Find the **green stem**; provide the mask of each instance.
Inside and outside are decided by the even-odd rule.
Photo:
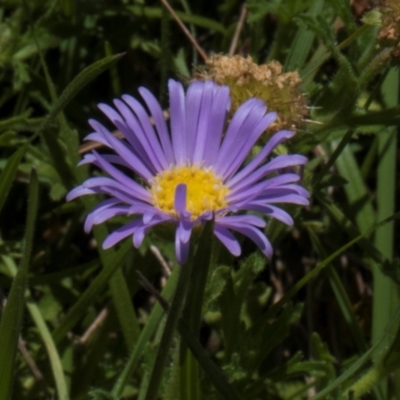
[[[170,347],[183,306],[190,277],[191,267],[190,262],[184,265],[176,268],[181,268],[179,275],[175,293],[168,313],[166,322],[157,353],[156,358],[151,375],[145,398],[145,400],[156,400],[163,373],[170,351]]]
[[[359,398],[365,393],[369,391],[386,376],[390,372],[383,368],[379,365],[375,366],[377,367],[372,368],[361,378],[349,389],[347,389],[345,395],[351,392],[354,400]]]
[[[183,313],[183,319],[189,323],[189,328],[198,338],[201,322],[203,301],[207,278],[210,267],[213,239],[213,223],[211,222],[204,227],[195,256],[193,260],[192,274],[190,279],[188,292]],[[200,400],[201,397],[199,371],[199,364],[191,351],[189,351],[184,340],[181,340],[180,353],[180,376],[181,400]]]

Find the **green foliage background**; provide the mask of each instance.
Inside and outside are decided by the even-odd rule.
[[[257,63],[279,60],[287,71],[299,70],[311,115],[285,150],[306,155],[311,159],[304,173],[304,183],[312,195],[312,205],[306,209],[290,209],[296,218],[293,230],[275,221],[268,222],[267,233],[276,251],[272,261],[262,258],[251,243],[243,240],[243,255],[236,260],[214,245],[203,301],[195,306],[202,310],[201,334],[185,329],[190,313],[186,308],[174,334],[166,369],[160,372],[160,398],[172,400],[229,399],[345,399],[362,397],[383,400],[400,398],[399,271],[397,241],[398,177],[397,126],[400,121],[398,60],[391,58],[392,44],[378,42],[379,11],[362,16],[344,0],[248,0],[246,24],[240,34],[237,53],[250,54]],[[137,86],[147,86],[167,107],[166,82],[170,76],[188,82],[193,70],[203,62],[161,3],[154,0],[129,0],[1,0],[0,9],[0,294],[3,303],[0,327],[0,399],[147,399],[148,385],[165,322],[165,313],[151,293],[140,285],[137,270],[169,301],[177,284],[179,267],[174,264],[173,241],[153,231],[137,251],[128,240],[115,249],[104,251],[98,245],[122,219],[95,228],[92,236],[83,234],[84,215],[99,201],[88,197],[66,204],[65,193],[96,171],[76,166],[83,152],[82,139],[89,131],[87,118],[103,119],[95,105],[125,93],[136,95]],[[216,2],[177,0],[170,3],[207,54],[228,52],[236,28],[242,4],[235,0]],[[179,337],[193,352],[190,371],[179,372]],[[157,250],[173,269],[170,276],[161,268]]]

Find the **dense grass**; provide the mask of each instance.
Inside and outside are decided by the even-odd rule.
[[[235,259],[211,241],[207,224],[185,275],[175,261],[173,241],[166,232],[151,231],[138,251],[129,239],[107,251],[100,245],[109,232],[127,220],[124,216],[95,227],[91,235],[83,233],[84,218],[100,199],[89,195],[67,204],[65,194],[90,176],[100,175],[96,168],[75,167],[88,148],[81,140],[90,132],[89,117],[107,123],[95,105],[126,93],[136,96],[138,86],[146,86],[167,108],[166,81],[172,77],[187,83],[205,62],[160,1],[120,0],[101,2],[86,0],[7,0],[0,3],[0,296],[2,302],[0,328],[0,400],[69,399],[156,399],[170,400],[231,399],[342,399],[359,398],[385,400],[400,398],[400,322],[398,242],[398,159],[397,126],[400,121],[397,41],[379,40],[381,14],[359,1],[351,8],[348,1],[250,0],[234,54],[250,55],[259,65],[275,60],[284,65],[284,72],[298,71],[301,79],[300,90],[309,108],[302,123],[296,125],[296,137],[276,151],[303,154],[310,159],[304,170],[303,184],[311,193],[310,207],[288,207],[296,222],[292,228],[268,219],[266,231],[276,252],[270,261],[260,254],[252,242],[241,237],[242,255]],[[170,4],[207,55],[229,52],[243,7],[238,1],[205,2],[180,0]],[[190,301],[183,303],[187,291]]]

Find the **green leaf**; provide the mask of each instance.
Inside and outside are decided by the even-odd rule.
[[[375,214],[371,202],[370,197],[361,174],[360,169],[354,156],[350,146],[346,146],[337,159],[336,164],[339,172],[342,177],[348,181],[348,184],[344,186],[350,205],[353,206],[354,216],[355,220],[360,231],[364,231],[373,225],[375,221]]]
[[[28,267],[30,260],[36,218],[38,199],[38,183],[36,171],[32,170],[30,179],[30,183],[28,203],[28,209],[24,250],[21,264],[14,280],[0,324],[0,336],[1,340],[0,353],[0,399],[5,400],[11,399],[15,369],[15,360],[25,301],[24,297],[28,279]]]
[[[10,190],[22,158],[24,156],[28,146],[25,145],[14,153],[8,160],[6,165],[0,177],[0,194],[1,192],[0,201],[0,211],[1,211],[7,198],[8,194]]]
[[[297,32],[291,45],[290,50],[286,59],[285,64],[285,71],[292,71],[302,68],[308,56],[315,38],[315,33],[305,27],[299,27]],[[314,17],[321,13],[324,7],[324,0],[318,0],[313,2],[313,4],[307,14],[312,18],[316,18]]]
[[[325,373],[325,378],[319,382],[320,386],[323,387],[327,386],[328,383],[334,380],[336,376],[334,364],[336,359],[331,355],[327,346],[321,339],[319,335],[315,331],[311,337],[311,342],[315,358],[323,362],[321,368]]]
[[[312,376],[317,378],[321,378],[325,377],[325,373],[324,368],[326,361],[317,360],[309,361],[302,361],[303,356],[299,351],[286,363],[272,372],[267,375],[267,379],[273,380],[275,382],[287,379],[287,378],[297,376],[305,376],[303,375]]]

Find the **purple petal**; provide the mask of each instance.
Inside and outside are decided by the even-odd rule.
[[[91,189],[97,187],[101,188],[103,190],[107,187],[118,190],[126,195],[131,199],[130,202],[133,200],[139,199],[146,202],[151,202],[150,194],[143,189],[143,191],[136,191],[136,187],[132,186],[128,187],[122,183],[111,178],[105,177],[93,177],[95,178],[90,178],[84,182],[82,186]]]
[[[307,162],[307,158],[301,155],[282,155],[275,158],[268,163],[262,166],[248,176],[244,179],[243,179],[234,186],[235,192],[253,184],[263,178],[270,173],[280,169],[304,164]]]
[[[182,219],[181,219],[177,228],[176,235],[179,236],[181,242],[186,243],[189,241],[191,235],[193,224],[190,220]]]
[[[193,154],[192,163],[196,164],[200,164],[204,158],[204,154],[208,145],[207,141],[208,137],[208,131],[210,126],[211,120],[211,109],[214,93],[216,89],[216,84],[208,79],[207,81],[203,82],[203,91],[201,101],[201,105],[199,113],[199,117],[197,125],[194,128],[196,132],[196,137],[194,149]],[[192,127],[188,126],[188,129],[193,129]]]
[[[284,223],[289,226],[292,226],[294,222],[292,218],[288,213],[277,207],[273,206],[269,204],[265,204],[262,200],[260,201],[251,202],[245,205],[245,209],[255,211],[257,211],[261,213],[266,214]]]
[[[137,158],[142,161],[145,166],[155,175],[159,170],[159,165],[155,162],[155,158],[146,142],[142,138],[144,135],[141,127],[139,123],[128,107],[120,99],[115,99],[114,103],[121,115],[121,116],[113,109],[107,105],[102,104],[98,106],[109,118],[114,124],[123,134],[125,138],[129,143],[130,147],[129,149],[134,153]],[[112,119],[110,112],[118,115],[118,119]]]
[[[170,121],[172,145],[177,165],[181,165],[186,163],[188,159],[188,155],[186,152],[187,144],[186,146],[187,130],[185,114],[185,97],[183,87],[180,83],[170,79],[168,83],[170,102]]]
[[[264,220],[257,216],[253,215],[238,215],[236,216],[228,216],[218,217],[216,221],[219,223],[226,224],[250,224],[262,228],[266,226],[266,224]]]
[[[231,163],[228,169],[225,169],[224,176],[229,179],[238,169],[243,163],[253,147],[261,135],[267,128],[276,118],[278,114],[271,112],[264,116],[254,128],[248,132],[246,140],[242,142],[237,153],[235,157],[231,157]],[[244,130],[243,133],[247,133]],[[229,161],[226,162],[229,163]]]
[[[273,135],[268,142],[264,147],[250,163],[238,173],[233,176],[226,184],[227,186],[231,188],[235,186],[235,184],[239,182],[246,177],[258,167],[269,155],[278,145],[290,138],[294,136],[295,132],[284,130],[282,130]]]
[[[97,161],[101,168],[115,179],[127,188],[132,195],[137,198],[144,201],[150,201],[150,197],[149,192],[140,185],[128,177],[118,169],[111,164],[107,162],[104,158],[95,151],[93,151],[93,155],[96,157]]]
[[[120,203],[120,201],[116,199],[112,198],[113,199],[108,199],[100,203],[93,209],[90,212],[87,216],[84,226],[85,233],[89,233],[91,231],[92,227],[95,223],[94,221],[98,215],[103,213],[103,212],[111,207],[115,206]]]
[[[125,167],[129,168],[129,166],[120,156],[113,154],[101,154],[102,158],[110,163],[124,166]],[[89,154],[85,154],[83,159],[78,163],[78,166],[84,165],[90,163],[99,167],[100,167],[99,162],[98,164],[96,157],[91,153],[87,153]]]
[[[258,99],[253,98],[248,100],[238,108],[230,123],[224,139],[218,153],[215,170],[219,176],[224,176],[224,172],[228,169],[231,163],[241,148],[248,135],[257,124],[261,120],[265,113],[266,108],[264,102]]]
[[[149,117],[142,105],[134,98],[128,95],[123,95],[122,97],[136,115],[137,119],[133,118],[131,120],[139,123],[137,132],[134,130],[137,136],[145,148],[148,155],[153,161],[158,172],[167,168],[169,164],[165,156],[158,139],[150,122]],[[122,101],[121,103],[121,110],[123,110]],[[125,113],[128,117],[129,113],[125,112]],[[134,116],[130,113],[132,117]]]
[[[129,214],[149,214],[166,215],[160,210],[159,210],[152,205],[140,202],[134,202],[129,209]]]
[[[66,199],[68,201],[70,201],[78,197],[89,194],[93,194],[97,193],[93,190],[89,188],[87,188],[82,185],[73,189],[67,194]]]
[[[139,219],[137,219],[117,229],[109,235],[107,237],[103,243],[102,247],[104,248],[102,249],[107,249],[113,246],[117,243],[129,236],[133,234],[137,229],[138,227],[142,225],[142,221]]]
[[[108,105],[104,103],[98,104],[98,108],[106,115],[111,122],[115,125],[128,141],[132,147],[132,152],[145,164],[147,168],[153,169],[152,173],[156,171],[151,161],[142,144],[138,139],[134,133],[132,129],[136,128],[135,127],[133,122],[127,124],[122,115],[121,116],[118,112]],[[125,119],[130,120],[134,119],[131,112],[125,107],[124,111],[130,113]],[[114,100],[120,103],[123,103],[119,100]]]
[[[177,262],[182,265],[183,264],[185,264],[188,258],[190,245],[190,241],[184,242],[181,240],[180,236],[177,231],[175,237],[175,250]]]
[[[187,185],[185,184],[180,184],[176,186],[175,190],[174,203],[174,207],[176,211],[179,215],[184,213],[186,211],[187,191]]]
[[[189,163],[193,163],[193,155],[195,147],[196,139],[198,132],[200,110],[202,101],[201,101],[204,89],[204,83],[201,81],[194,81],[188,88],[185,101],[186,121],[189,128],[187,131],[187,135],[186,150]]]
[[[98,213],[94,216],[93,221],[93,225],[97,225],[102,223],[109,219],[118,215],[127,215],[129,211],[129,207],[125,205],[119,205],[117,206],[111,207],[104,210],[100,213]]]
[[[291,193],[286,192],[286,194],[284,193],[272,193],[268,196],[264,196],[263,199],[267,203],[290,203],[294,204],[305,205],[305,206],[309,205],[309,200],[303,196]]]
[[[241,252],[241,248],[238,242],[230,231],[226,228],[216,223],[215,227],[214,228],[214,234],[228,250],[232,255],[237,256],[235,257],[240,256]]]
[[[227,197],[227,201],[232,202],[238,202],[246,198],[250,199],[252,196],[252,194],[258,192],[261,196],[261,192],[265,192],[272,188],[277,188],[285,184],[298,181],[301,178],[296,174],[282,174],[258,183],[256,184],[250,181],[248,187],[237,187],[232,190]]]
[[[308,191],[302,187],[296,184],[284,184],[286,185],[281,185],[277,187],[272,188],[268,188],[268,187],[262,191],[261,195],[265,195],[264,194],[268,196],[270,191],[273,190],[287,190],[291,192],[295,192],[295,193],[308,199],[310,195]]]
[[[152,222],[150,222],[146,224],[142,222],[141,220],[142,224],[138,226],[138,227],[133,234],[133,243],[136,248],[140,247],[147,232],[150,228],[161,223],[172,219],[171,218],[170,216],[165,216],[155,215],[151,221]]]
[[[169,164],[175,163],[174,155],[172,149],[171,140],[168,131],[163,112],[158,102],[151,92],[141,86],[138,90],[142,96],[146,103],[154,120],[154,121],[164,154]]]
[[[95,132],[88,134],[84,139],[84,141],[91,141],[99,143],[107,147],[111,148],[111,146],[105,138],[100,134],[96,132]]]
[[[133,243],[135,247],[135,248],[139,248],[141,245],[144,239],[146,231],[147,226],[142,226],[137,229],[136,229],[133,235]]]
[[[230,101],[229,88],[225,86],[219,87],[213,99],[213,103],[212,103],[207,132],[206,145],[207,147],[203,157],[206,165],[214,165],[219,151],[222,134],[229,109],[230,109]]]
[[[130,167],[132,169],[140,175],[148,180],[149,180],[154,176],[143,163],[142,161],[138,159],[136,155],[120,140],[115,137],[105,128],[95,120],[89,120],[90,125],[96,130],[103,135],[110,145],[123,159]]]
[[[251,225],[241,224],[222,224],[232,230],[234,230],[250,238],[260,249],[268,258],[272,257],[273,251],[272,247],[270,243],[264,234],[257,228]]]

